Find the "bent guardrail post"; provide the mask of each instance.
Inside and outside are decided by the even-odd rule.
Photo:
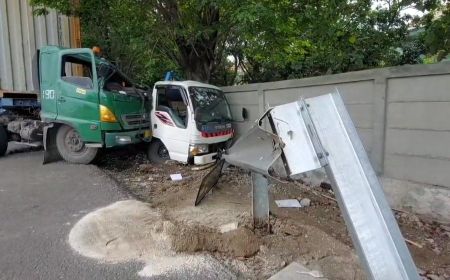
[[[328,154],[327,159],[328,163],[325,168],[334,190],[340,208],[358,254],[362,263],[370,279],[419,279],[418,273],[408,249],[391,210],[384,195],[383,190],[350,117],[339,94],[335,93],[306,99],[307,109],[323,147]]]

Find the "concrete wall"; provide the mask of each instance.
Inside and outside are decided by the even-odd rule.
[[[228,87],[223,88],[230,103],[238,134],[250,127],[253,123],[268,107],[294,101],[301,97],[312,97],[338,90],[341,94],[365,147],[374,168],[381,177],[389,200],[393,206],[428,215],[438,220],[450,222],[450,63],[440,63],[442,64],[405,66],[362,71],[303,79]],[[249,120],[243,120],[241,116],[242,107],[249,111]]]

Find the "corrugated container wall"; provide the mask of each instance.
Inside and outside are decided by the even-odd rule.
[[[72,34],[79,35],[79,29],[75,28],[74,19],[58,14],[54,10],[50,10],[48,14],[43,16],[37,16],[33,15],[33,10],[27,0],[0,0],[0,89],[9,91],[28,92],[34,91],[32,75],[32,61],[37,49],[45,45],[57,45],[69,47],[71,46],[76,47],[80,45],[79,36],[70,35]]]

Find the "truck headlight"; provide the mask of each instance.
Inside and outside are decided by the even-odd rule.
[[[193,144],[195,145],[190,145],[190,155],[195,156],[201,154],[208,153],[209,149],[209,145],[207,144]]]
[[[117,120],[114,114],[109,108],[103,105],[100,105],[100,119],[102,122],[106,122],[111,123],[117,122]]]

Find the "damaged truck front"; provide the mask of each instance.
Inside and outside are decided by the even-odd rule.
[[[40,48],[36,58],[36,70],[34,76],[36,87],[40,89],[40,95],[28,93],[4,93],[0,98],[0,156],[5,154],[9,141],[19,141],[26,144],[37,145],[43,143],[45,150],[45,161],[50,161],[61,158],[69,162],[85,164],[92,162],[96,156],[100,148],[106,148],[145,141],[149,141],[151,137],[150,122],[151,96],[144,91],[135,87],[131,81],[112,64],[104,59],[95,56],[91,49],[69,49],[52,46]]]

